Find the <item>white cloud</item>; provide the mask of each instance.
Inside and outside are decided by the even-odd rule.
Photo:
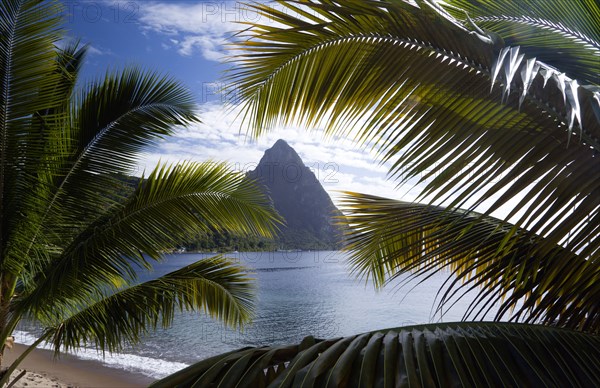
[[[209,34],[212,35],[223,35],[231,31],[231,27],[230,23],[234,22],[228,14],[237,12],[232,2],[204,2],[192,4],[188,3],[166,2],[146,2],[140,9],[139,21],[147,28],[170,35],[174,35],[180,33],[187,33],[201,35]]]
[[[140,4],[138,19],[144,31],[151,31],[165,36],[169,44],[163,43],[163,47],[175,47],[178,53],[185,56],[191,56],[198,52],[207,60],[220,61],[225,54],[224,44],[234,33],[247,27],[244,23],[254,23],[266,25],[276,25],[274,21],[248,8],[248,6],[236,1],[209,1],[196,3],[156,1],[151,1]],[[289,15],[292,11],[274,2],[268,2],[269,6],[284,12]],[[294,16],[303,17],[294,12]]]
[[[246,15],[235,2],[222,1],[220,2],[205,2],[192,4],[188,3],[167,2],[146,2],[139,9],[140,14],[138,19],[144,30],[158,33],[167,37],[168,46],[174,46],[179,54],[186,56],[191,56],[198,52],[207,60],[220,61],[224,55],[224,39],[240,26],[236,22],[244,19]]]
[[[182,41],[177,43],[177,52],[182,55],[187,56],[193,55],[196,51],[200,51],[205,59],[215,61],[220,61],[224,59],[225,54],[222,50],[224,40],[212,38],[205,36],[185,36]]]
[[[87,51],[89,55],[93,55],[102,56],[109,55],[113,56],[115,55],[110,49],[106,49],[96,46],[89,45]]]

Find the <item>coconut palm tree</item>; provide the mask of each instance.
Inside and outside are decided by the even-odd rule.
[[[276,348],[235,353],[182,373],[189,378],[219,381],[248,372],[280,387],[289,384],[341,384],[357,368],[368,377],[366,385],[399,382],[483,384],[599,384],[598,345],[578,347],[574,343],[597,344],[600,327],[600,64],[600,4],[595,0],[546,1],[542,0],[495,1],[491,0],[294,0],[251,6],[262,16],[238,36],[234,70],[229,74],[250,130],[256,137],[280,124],[299,123],[309,127],[322,127],[329,136],[352,136],[360,145],[374,149],[380,161],[388,164],[390,179],[422,188],[418,202],[412,203],[348,192],[342,203],[351,229],[347,239],[354,273],[382,286],[406,273],[421,279],[441,270],[451,273],[440,295],[440,309],[472,289],[480,292],[464,317],[479,320],[496,304],[495,320],[522,322],[537,326],[497,323],[485,327],[476,322],[391,330],[374,340],[371,334],[307,347]],[[490,365],[502,365],[501,360],[516,352],[541,364],[526,363],[506,381],[488,376]],[[584,364],[593,359],[591,371],[571,370],[565,359],[571,357]],[[541,380],[529,379],[525,371],[536,370]],[[584,332],[570,344],[563,336]],[[514,348],[518,341],[525,341],[526,350]],[[518,339],[503,329],[519,332]],[[443,369],[449,359],[453,366]]]
[[[238,327],[250,318],[253,304],[252,282],[242,267],[222,257],[203,260],[151,281],[139,284],[136,274],[152,268],[152,264],[192,234],[211,229],[250,235],[270,236],[278,222],[266,199],[256,187],[224,164],[184,162],[172,165],[160,164],[137,184],[131,195],[119,194],[119,177],[132,172],[144,147],[174,133],[174,127],[198,122],[192,94],[173,79],[133,67],[111,73],[82,87],[75,87],[86,49],[75,44],[64,45],[60,2],[40,0],[5,0],[0,5],[0,341],[3,345],[23,318],[39,323],[44,331],[24,355],[43,341],[52,343],[56,351],[73,349],[85,343],[94,345],[102,351],[117,351],[126,343],[136,343],[142,334],[160,325],[169,326],[176,310],[201,310],[231,326]],[[0,384],[5,383],[10,373],[4,373]],[[8,369],[13,370],[21,358]]]

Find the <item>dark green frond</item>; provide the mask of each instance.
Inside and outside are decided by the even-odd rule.
[[[246,348],[204,360],[152,384],[152,388],[213,386],[234,387],[392,387],[396,386],[435,387],[460,386],[570,386],[582,387],[594,386],[600,379],[600,339],[596,336],[546,327],[514,324],[475,322],[421,325],[382,330],[343,338],[324,340],[307,337],[300,344],[257,348]]]
[[[171,78],[151,72],[146,72],[134,67],[129,67],[118,73],[108,73],[102,78],[86,87],[76,99],[74,116],[76,137],[73,144],[73,168],[77,170],[88,169],[94,173],[121,173],[128,172],[140,151],[146,146],[152,144],[157,140],[173,133],[177,125],[185,125],[198,121],[195,110],[196,106],[191,92]],[[105,98],[110,95],[110,99]]]
[[[596,309],[600,295],[600,270],[598,264],[558,247],[542,256],[536,248],[542,238],[523,229],[513,230],[512,226],[493,218],[470,213],[352,193],[347,193],[342,202],[345,219],[349,225],[346,249],[351,252],[350,262],[356,275],[373,281],[376,286],[381,286],[405,273],[424,278],[443,270],[448,272],[447,287],[440,300],[440,308],[451,305],[454,299],[471,290],[479,290],[479,296],[465,313],[465,317],[482,318],[492,305],[500,306],[495,318],[539,322],[587,331],[597,331],[600,326],[600,312]]]
[[[110,73],[103,79],[91,84],[75,98],[71,113],[73,118],[69,141],[70,154],[64,161],[54,183],[56,187],[54,196],[49,203],[54,207],[49,209],[48,222],[54,222],[54,217],[60,218],[70,217],[69,221],[73,222],[83,217],[93,217],[107,206],[106,199],[110,193],[113,174],[128,174],[138,161],[140,153],[144,148],[173,133],[177,125],[186,125],[197,120],[193,97],[189,91],[176,81],[151,72],[143,72],[136,68],[128,68],[120,73]]]
[[[255,5],[256,10],[269,19],[284,26],[254,25],[241,36],[237,47],[242,53],[231,58],[237,66],[227,79],[238,86],[239,96],[254,135],[259,135],[280,122],[299,121],[311,125],[330,117],[328,127],[331,132],[343,131],[365,114],[382,112],[393,103],[397,106],[406,96],[398,96],[397,90],[408,75],[401,65],[415,57],[430,58],[444,64],[438,67],[445,70],[450,63],[474,67],[475,72],[493,66],[493,47],[487,44],[490,38],[475,34],[467,34],[465,28],[453,22],[441,19],[439,14],[429,7],[419,8],[404,2],[347,1],[342,4],[328,1],[318,2],[280,1],[282,10],[268,5]],[[309,23],[302,17],[289,16],[302,9],[312,15]],[[442,75],[434,80],[428,70],[431,81],[439,81]],[[414,69],[426,69],[415,64]]]
[[[20,0],[8,0],[0,2],[0,266],[12,238],[20,239],[20,224],[28,210],[23,200],[30,192],[34,184],[30,177],[37,169],[47,138],[45,133],[38,130],[36,114],[64,104],[64,95],[60,89],[60,73],[56,71],[56,56],[54,44],[60,39],[60,5],[58,1]]]
[[[60,304],[52,310],[46,310],[42,323],[51,325],[48,341],[52,343],[56,352],[76,349],[82,344],[94,345],[100,350],[113,352],[121,350],[125,343],[134,344],[139,342],[140,336],[159,326],[168,327],[172,324],[175,311],[201,311],[233,327],[239,327],[248,321],[252,313],[254,302],[254,292],[253,281],[245,273],[244,268],[223,257],[219,256],[202,260],[156,279],[121,290],[97,300],[92,298],[82,303],[82,298],[76,298],[77,304]]]
[[[60,70],[62,70],[64,75],[65,80],[70,81],[68,91],[67,97],[70,98],[75,88],[78,77],[86,57],[88,46],[86,45],[82,45],[77,41],[72,41],[67,43],[64,47],[58,49],[57,54],[57,62]]]

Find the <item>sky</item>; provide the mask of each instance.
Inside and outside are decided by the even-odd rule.
[[[254,169],[265,150],[281,138],[287,141],[299,154],[307,166],[311,168],[325,189],[335,201],[341,191],[347,190],[411,201],[417,196],[415,189],[397,190],[397,183],[386,179],[387,168],[376,161],[373,154],[348,140],[325,138],[319,128],[279,128],[257,139],[250,139],[233,112],[226,105],[225,97],[218,91],[227,86],[222,80],[223,73],[227,68],[223,61],[227,54],[225,47],[232,32],[240,29],[240,22],[263,22],[258,15],[244,9],[234,1],[181,1],[63,0],[66,30],[70,39],[77,39],[90,46],[82,74],[82,83],[101,77],[109,70],[114,71],[132,65],[170,75],[179,80],[195,94],[202,123],[178,130],[176,135],[163,141],[145,154],[136,174],[153,169],[157,162],[176,162],[182,160],[207,161],[226,161],[237,170],[246,171]]]

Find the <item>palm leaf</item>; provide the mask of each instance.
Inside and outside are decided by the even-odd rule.
[[[172,133],[175,125],[184,125],[197,120],[192,95],[175,80],[152,73],[145,73],[136,68],[128,68],[120,74],[107,74],[105,79],[93,83],[73,97],[70,94],[85,48],[78,49],[77,43],[60,50],[57,62],[61,75],[70,79],[62,83],[68,92],[63,97],[63,102],[71,100],[71,106],[64,107],[70,120],[46,121],[47,132],[56,134],[52,141],[45,140],[44,155],[51,155],[37,165],[29,195],[21,201],[30,205],[28,222],[23,224],[29,229],[20,231],[18,240],[23,244],[12,244],[13,253],[6,266],[15,266],[17,273],[23,265],[23,258],[33,257],[32,263],[37,262],[48,246],[62,245],[73,240],[87,225],[81,221],[98,218],[108,207],[115,205],[113,193],[116,180],[115,174],[130,173],[142,150],[147,146]]]
[[[46,140],[46,134],[39,131],[33,123],[36,119],[35,112],[42,112],[64,104],[64,93],[59,86],[62,75],[57,69],[54,43],[59,40],[60,6],[59,2],[32,0],[26,1],[8,0],[0,4],[0,103],[0,261],[4,261],[5,257],[11,255],[7,251],[11,240],[20,238],[20,225],[27,212],[27,203],[22,200],[32,189],[31,175],[35,172]]]
[[[115,205],[114,188],[117,181],[116,174],[129,173],[143,148],[172,133],[175,125],[184,125],[197,120],[192,96],[184,87],[174,80],[151,73],[145,73],[136,68],[128,68],[120,74],[108,74],[104,80],[93,83],[75,96],[72,96],[73,87],[85,50],[74,43],[59,51],[56,61],[56,71],[61,77],[59,84],[62,95],[61,106],[46,110],[36,116],[43,120],[42,130],[49,135],[44,138],[43,149],[37,154],[43,156],[24,180],[28,184],[26,193],[19,200],[28,215],[27,222],[21,223],[17,236],[13,239],[5,266],[16,274],[29,265],[34,272],[35,266],[49,261],[47,248],[67,244],[86,228],[87,224],[81,220],[97,219],[108,208]],[[51,112],[61,113],[58,119],[49,119]]]
[[[129,68],[120,74],[108,74],[105,80],[93,83],[72,99],[72,105],[66,112],[71,121],[59,121],[49,126],[48,132],[56,134],[54,141],[46,141],[45,154],[50,155],[32,176],[36,179],[29,192],[33,193],[25,203],[30,203],[28,230],[21,230],[19,239],[23,244],[13,244],[15,262],[9,261],[6,266],[23,266],[23,257],[33,257],[33,262],[39,261],[40,256],[46,255],[46,247],[62,245],[71,241],[87,226],[80,221],[99,217],[107,208],[115,205],[114,190],[117,180],[115,174],[128,173],[144,147],[173,132],[173,126],[186,124],[196,120],[193,98],[185,88],[175,81],[152,73],[145,73],[135,68]],[[74,44],[61,50],[58,59],[58,67],[72,79],[76,77],[85,48],[80,49]],[[68,91],[73,89],[73,81],[64,83]],[[67,100],[72,96],[68,94],[63,97]]]
[[[486,31],[492,31],[502,38],[506,46],[521,46],[529,55],[566,73],[571,77],[585,83],[599,84],[600,64],[600,8],[595,0],[561,1],[547,1],[533,0],[496,2],[485,0],[447,0],[441,5],[459,19],[463,20],[469,17],[471,21]]]
[[[115,180],[114,174],[127,174],[131,172],[144,148],[173,133],[175,126],[197,121],[193,99],[189,91],[174,80],[151,73],[145,73],[136,68],[128,68],[119,74],[108,74],[105,78],[90,85],[75,97],[70,115],[73,119],[71,125],[64,129],[69,153],[55,173],[53,196],[47,201],[48,207],[42,226],[49,225],[78,225],[77,220],[96,216],[112,203],[108,200]],[[80,230],[65,230],[61,240],[70,238]]]
[[[172,324],[175,311],[192,310],[203,311],[209,315],[233,327],[239,327],[251,318],[254,303],[253,280],[246,276],[244,268],[223,257],[218,256],[212,258],[204,259],[156,279],[126,288],[111,295],[90,296],[83,306],[81,297],[75,303],[59,305],[52,310],[46,310],[46,316],[41,319],[42,323],[50,327],[44,335],[53,346],[56,352],[76,349],[83,344],[94,344],[99,350],[113,352],[121,350],[124,343],[134,344],[140,341],[140,336],[160,326],[167,328]]]
[[[253,182],[247,180],[242,174],[233,172],[222,163],[190,163],[171,166],[159,165],[146,180],[141,180],[137,189],[128,201],[108,210],[106,214],[90,222],[82,232],[59,255],[48,262],[30,278],[23,274],[26,288],[22,299],[15,304],[14,311],[29,311],[33,314],[42,313],[50,306],[75,297],[80,293],[93,294],[104,284],[112,284],[118,279],[136,279],[136,269],[151,267],[146,259],[160,260],[163,252],[172,248],[193,234],[211,229],[226,230],[241,234],[271,237],[279,221],[265,196]]]
[[[548,327],[516,324],[474,322],[421,325],[382,330],[338,339],[321,340],[308,337],[296,345],[242,349],[204,360],[152,384],[151,387],[229,386],[234,387],[302,387],[325,386],[329,387],[450,386],[593,386],[600,378],[600,367],[596,361],[600,356],[600,339],[596,336]]]
[[[600,270],[597,265],[559,247],[539,258],[535,249],[541,237],[522,229],[513,232],[512,228],[500,220],[471,213],[447,210],[443,208],[391,200],[383,198],[347,192],[342,202],[346,220],[349,224],[346,249],[351,252],[350,262],[356,275],[373,281],[379,287],[407,273],[427,278],[437,272],[448,271],[447,285],[440,299],[439,308],[451,305],[454,298],[473,290],[479,290],[479,296],[465,313],[465,318],[481,319],[493,305],[498,306],[496,320],[507,319],[552,324],[585,331],[597,331],[600,326],[600,314],[597,310],[597,301],[600,296]],[[568,254],[569,260],[562,260]]]
[[[24,257],[33,257],[34,261],[48,261],[38,259],[47,256],[48,247],[55,245],[59,239],[56,236],[57,230],[47,230],[41,231],[41,224],[48,211],[48,202],[52,201],[54,180],[61,167],[61,160],[71,153],[67,146],[69,133],[63,129],[69,126],[68,114],[70,101],[80,69],[86,53],[86,47],[80,47],[76,41],[58,50],[56,55],[54,72],[60,75],[60,80],[57,84],[46,86],[54,89],[61,103],[51,108],[35,112],[29,125],[30,137],[23,143],[33,145],[25,170],[20,176],[18,184],[28,188],[20,194],[19,205],[22,213],[27,215],[26,221],[18,224],[18,232],[11,238],[10,247],[6,252],[5,269],[16,274],[20,272],[28,262]],[[39,143],[40,147],[35,146]]]

